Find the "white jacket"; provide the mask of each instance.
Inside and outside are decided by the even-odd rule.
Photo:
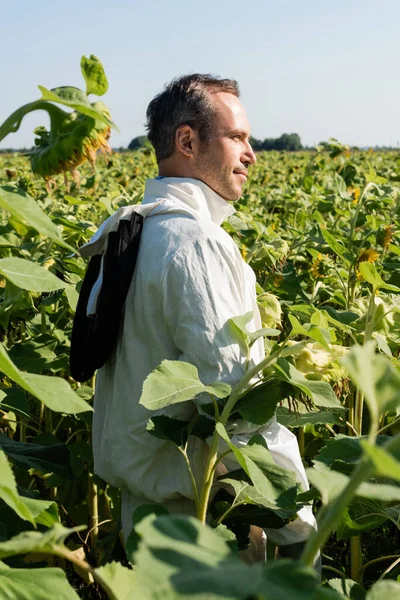
[[[248,326],[250,330],[260,329],[261,323],[256,301],[254,272],[242,258],[234,241],[220,226],[224,219],[235,212],[233,207],[202,182],[194,179],[164,178],[147,181],[142,206],[123,208],[107,221],[83,251],[87,256],[102,250],[107,231],[118,226],[118,220],[133,210],[146,214],[135,273],[127,298],[123,324],[117,346],[112,356],[98,372],[96,382],[93,428],[94,471],[106,481],[124,490],[125,508],[123,515],[125,534],[129,531],[132,509],[143,503],[170,503],[193,500],[193,491],[182,456],[170,442],[154,438],[146,430],[146,423],[155,414],[139,404],[143,381],[164,359],[186,361],[195,365],[204,384],[221,381],[235,385],[244,373],[246,359],[237,343],[233,341],[227,326],[227,319],[253,311],[254,319]],[[234,443],[244,445],[256,430],[263,434],[277,463],[295,471],[304,488],[308,486],[295,438],[288,430],[273,419],[269,425],[261,427],[242,421],[238,423]],[[189,449],[196,476],[200,479],[208,445],[194,438]],[[167,407],[163,412],[172,417],[187,420],[198,411],[193,401]],[[264,356],[264,342],[260,339],[252,346],[251,361],[258,364]],[[284,536],[283,544],[305,539],[308,533],[302,532]]]

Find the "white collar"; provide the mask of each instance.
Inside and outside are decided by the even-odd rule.
[[[232,215],[236,210],[230,202],[224,199],[215,192],[205,183],[197,179],[176,177],[164,177],[161,179],[153,179],[147,180],[144,195],[143,204],[153,203],[157,199],[165,199],[184,204],[187,209],[198,218],[203,219],[209,219],[219,226],[228,217]]]

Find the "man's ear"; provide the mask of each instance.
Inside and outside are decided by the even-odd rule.
[[[187,158],[193,158],[194,152],[194,145],[196,134],[194,130],[188,125],[182,125],[176,130],[175,139],[175,145],[176,151],[183,155]]]

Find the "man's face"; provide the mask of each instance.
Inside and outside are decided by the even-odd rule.
[[[212,99],[216,112],[213,120],[211,136],[206,142],[199,143],[193,166],[194,172],[194,177],[204,182],[218,194],[225,199],[231,201],[238,200],[242,195],[242,188],[247,179],[248,167],[256,162],[256,158],[249,142],[250,130],[246,112],[239,99],[232,94],[223,92],[212,94]]]

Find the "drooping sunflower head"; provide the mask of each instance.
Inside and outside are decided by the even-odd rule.
[[[377,233],[376,239],[377,243],[383,247],[383,250],[387,250],[392,241],[394,233],[394,229],[393,225],[389,225],[384,227],[380,227]]]
[[[101,62],[92,54],[89,58],[82,57],[81,68],[86,84],[86,93],[76,87],[61,87],[49,90],[39,85],[42,95],[38,101],[27,104],[16,111],[0,126],[0,141],[11,132],[17,131],[24,116],[34,110],[46,110],[50,118],[50,125],[49,129],[42,126],[35,129],[35,148],[29,152],[33,174],[44,178],[49,189],[54,182],[53,177],[63,172],[66,183],[66,174],[70,173],[73,179],[78,182],[79,178],[77,167],[88,160],[94,170],[97,150],[110,154],[111,149],[108,143],[112,128],[116,128],[112,121],[108,107],[100,101],[89,103],[88,94],[103,95],[109,87]],[[60,104],[73,110],[68,112],[60,108]]]
[[[79,181],[77,167],[88,160],[94,170],[96,159],[96,154],[99,149],[104,154],[112,152],[108,142],[111,132],[111,128],[99,119],[95,119],[87,115],[75,111],[67,114],[63,122],[56,132],[48,131],[43,127],[36,128],[34,133],[38,136],[35,140],[36,147],[29,153],[33,173],[43,177],[48,185],[54,182],[53,175],[70,173],[74,181]],[[101,102],[95,102],[92,106],[108,118],[109,112],[108,108]]]

